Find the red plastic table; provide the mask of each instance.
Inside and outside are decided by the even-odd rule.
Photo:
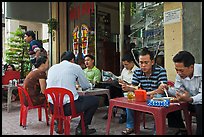
[[[138,102],[134,100],[133,101],[129,100],[125,97],[119,97],[121,98],[117,98],[111,99],[109,100],[109,104],[108,117],[106,129],[106,135],[109,135],[111,118],[112,118],[112,110],[114,106],[132,109],[132,110],[136,110],[135,113],[135,133],[139,133],[140,131],[140,116],[142,112],[146,112],[152,114],[155,120],[156,132],[157,135],[165,135],[166,131],[166,115],[171,112],[178,110],[183,110],[186,124],[188,134],[192,133],[190,131],[189,115],[188,110],[188,103],[183,102],[177,103],[171,103],[169,107],[156,107],[148,106],[146,102]],[[181,105],[178,105],[179,104]]]

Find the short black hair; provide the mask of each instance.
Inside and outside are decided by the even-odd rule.
[[[147,47],[143,47],[139,54],[139,56],[142,56],[149,55],[151,60],[154,60],[154,56],[153,52],[148,49]]]
[[[43,55],[42,55],[38,57],[35,64],[34,63],[35,68],[38,68],[41,64],[45,64],[45,63],[47,60],[48,59],[47,56]]]
[[[183,63],[185,67],[189,67],[189,66],[194,64],[195,62],[195,58],[194,57],[190,52],[186,51],[179,51],[173,58],[173,62],[175,63],[180,62],[178,63]]]
[[[84,60],[86,57],[92,58],[90,59],[95,60],[94,56],[89,54],[88,54],[84,56]]]
[[[133,61],[134,63],[134,59],[131,53],[128,53],[127,55],[126,53],[122,59],[122,61],[126,61],[129,62]]]
[[[73,52],[71,51],[68,51],[64,52],[61,56],[61,61],[65,60],[70,61],[73,59],[75,60],[75,56]]]
[[[31,30],[27,31],[24,33],[24,34],[28,36],[28,37],[31,36],[33,40],[34,39],[35,41],[36,38],[35,33]]]

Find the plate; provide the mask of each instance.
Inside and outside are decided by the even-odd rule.
[[[153,98],[153,100],[174,100],[176,98],[174,97],[163,97],[159,98]]]

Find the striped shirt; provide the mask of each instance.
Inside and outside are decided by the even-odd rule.
[[[161,83],[162,80],[165,84],[167,83],[167,79],[166,70],[162,67],[155,64],[155,65],[152,66],[152,73],[149,77],[145,76],[144,72],[142,72],[141,68],[137,68],[134,72],[132,80],[132,84],[136,86],[140,83],[142,85],[140,85],[142,89],[146,90],[147,92],[152,91],[157,89]]]

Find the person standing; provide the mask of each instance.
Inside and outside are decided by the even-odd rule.
[[[180,101],[184,101],[189,103],[189,111],[195,112],[196,114],[196,120],[197,126],[196,131],[196,135],[202,135],[202,64],[195,64],[195,59],[193,55],[190,52],[186,51],[179,51],[173,58],[174,66],[175,64],[175,69],[177,73],[174,86],[175,87],[174,89],[170,88],[166,85],[163,86],[163,88],[166,88],[171,96],[176,96],[176,98]],[[177,123],[177,119],[173,121],[173,116],[172,119],[168,119],[168,123],[171,123],[171,125],[176,125]]]
[[[30,60],[33,66],[31,67],[34,68],[34,63],[35,65],[36,60],[40,55],[42,53],[45,55],[47,55],[46,50],[43,48],[42,43],[41,41],[37,40],[36,39],[35,33],[33,31],[29,30],[30,31],[26,31],[24,35],[24,38],[25,42],[29,43],[30,45],[29,50]]]
[[[58,64],[53,65],[48,71],[47,86],[47,88],[54,87],[58,87],[65,88],[71,91],[73,94],[75,102],[76,110],[78,112],[84,112],[84,117],[86,130],[86,134],[91,134],[96,132],[95,128],[90,129],[88,126],[91,124],[92,119],[95,112],[98,107],[99,101],[97,96],[79,96],[76,89],[76,80],[83,90],[86,89],[90,88],[90,86],[89,82],[86,78],[84,72],[80,66],[74,63],[75,61],[75,56],[73,52],[69,51],[66,52],[64,52],[61,56],[61,62]],[[67,116],[71,114],[68,96],[65,96],[64,99],[65,116]],[[78,135],[82,134],[81,124],[79,123],[76,129],[76,135]],[[53,111],[53,103],[51,97],[48,96],[48,102],[50,103],[51,111]]]

